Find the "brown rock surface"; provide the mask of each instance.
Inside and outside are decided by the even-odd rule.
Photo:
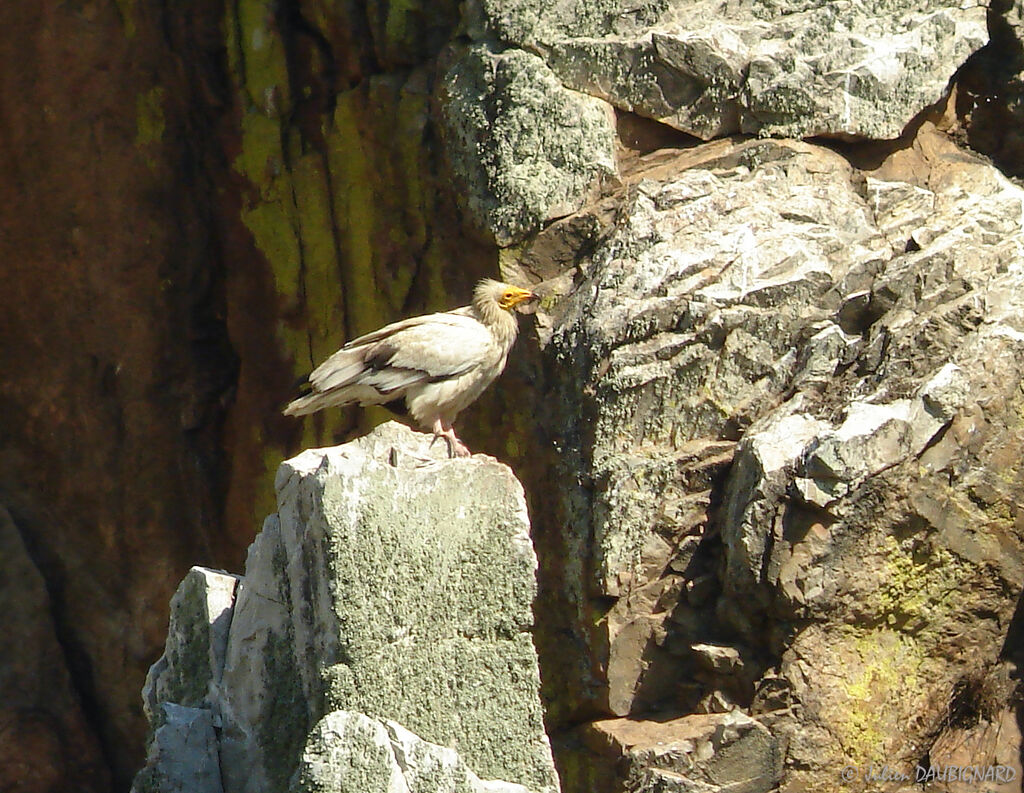
[[[697,714],[664,720],[620,719],[601,720],[588,725],[586,741],[595,754],[613,759],[622,767],[629,791],[644,793],[666,790],[741,790],[745,793],[769,793],[782,778],[783,745],[762,724],[737,710],[729,713]]]
[[[205,122],[194,106],[192,77],[210,66],[196,39],[217,25],[215,10],[187,3],[172,20],[148,3],[47,2],[3,4],[0,14],[0,146],[0,260],[4,284],[0,296],[0,416],[0,498],[10,510],[50,595],[32,608],[41,619],[48,612],[60,644],[19,643],[18,665],[2,662],[40,708],[31,728],[12,733],[40,751],[28,756],[4,742],[0,775],[7,779],[52,741],[47,719],[75,725],[72,734],[94,730],[103,754],[84,736],[60,739],[50,756],[61,779],[82,763],[106,762],[120,788],[139,764],[145,731],[138,694],[148,665],[159,655],[166,627],[168,595],[190,563],[231,555],[220,531],[219,427],[235,368],[223,324],[223,303],[217,289],[218,256],[211,236]],[[0,576],[30,586],[33,569],[7,554],[0,556]],[[69,673],[83,710],[67,695],[53,696]],[[80,782],[98,791],[105,771]],[[37,677],[43,669],[53,670],[49,682]]]
[[[73,788],[89,793],[108,790],[109,772],[101,750],[72,687],[50,613],[51,606],[42,577],[28,556],[18,530],[6,509],[0,506],[0,558],[5,564],[0,580],[0,611],[5,615],[4,629],[0,634],[0,657],[6,660],[0,669],[0,778],[0,790],[28,793],[55,793]]]

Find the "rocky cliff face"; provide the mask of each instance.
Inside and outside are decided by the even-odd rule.
[[[642,789],[657,789],[663,775],[680,771],[677,761],[637,751],[622,737],[637,712],[692,713],[743,711],[768,729],[786,758],[782,789],[834,790],[840,767],[886,762],[912,776],[917,763],[952,764],[947,733],[960,734],[963,707],[970,725],[1013,723],[1003,652],[1019,592],[1021,550],[1016,465],[1021,397],[1021,191],[985,161],[966,156],[927,123],[909,148],[866,171],[829,150],[792,142],[748,142],[628,186],[613,223],[583,270],[548,343],[565,409],[552,416],[562,460],[563,538],[577,564],[562,571],[557,587],[590,674],[564,667],[567,710],[586,704],[622,717],[583,728],[584,739],[625,755]],[[1017,765],[1016,749],[991,745],[977,756]],[[645,741],[672,740],[672,730],[648,726]]]
[[[143,759],[145,723],[137,695],[148,667],[161,654],[171,592],[193,563],[236,570],[262,516],[276,510],[271,482],[280,459],[365,432],[383,414],[342,410],[298,424],[278,415],[291,381],[349,337],[400,316],[462,303],[481,274],[539,283],[548,296],[503,379],[462,421],[466,442],[512,464],[526,489],[539,565],[535,628],[547,725],[565,789],[835,789],[840,768],[880,761],[905,774],[917,763],[998,763],[1020,755],[1012,665],[1020,652],[1020,325],[1021,195],[1006,176],[1021,176],[1021,3],[910,3],[528,2],[493,0],[428,5],[309,1],[172,4],[145,2],[49,2],[0,8],[0,42],[8,64],[0,93],[4,373],[0,501],[8,511],[0,604],[20,618],[0,662],[0,777],[29,790],[125,790]],[[473,756],[443,754],[447,739],[397,713],[377,713],[355,696],[318,711],[306,756],[325,756],[328,734],[356,735],[391,770],[415,733],[438,767],[510,780]],[[198,736],[218,735],[211,701],[167,697]]]

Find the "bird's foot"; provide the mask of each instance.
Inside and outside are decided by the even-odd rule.
[[[449,458],[460,457],[469,457],[473,454],[464,443],[458,439],[451,425],[446,425],[439,420],[434,423],[433,429],[434,437],[430,446],[439,438],[444,438],[448,447]]]
[[[434,438],[435,442],[439,437],[445,440],[448,450],[449,458],[461,457],[460,458],[470,457],[472,453],[465,444],[460,441],[452,432],[446,433],[436,434]]]
[[[453,435],[449,439],[449,446],[450,456],[459,457],[470,457],[472,454],[468,447]]]

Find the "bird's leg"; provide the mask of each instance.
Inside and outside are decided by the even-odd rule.
[[[443,425],[439,417],[434,422],[432,426],[433,439],[432,440],[429,448],[431,448],[438,438],[444,437],[446,441],[448,440],[444,432]],[[453,456],[450,443],[448,443],[449,451],[449,457]]]
[[[439,418],[433,424],[432,429],[434,436],[434,440],[431,445],[439,438],[444,438],[448,446],[449,453],[449,457],[467,457],[472,455],[469,449],[457,438],[452,425]]]

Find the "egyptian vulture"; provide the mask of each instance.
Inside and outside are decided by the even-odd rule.
[[[419,425],[447,441],[450,456],[468,456],[471,452],[456,436],[452,425],[458,413],[474,402],[505,368],[507,357],[519,331],[515,308],[538,297],[533,292],[486,278],[477,284],[471,304],[445,313],[434,313],[399,321],[350,341],[316,368],[307,378],[307,393],[291,402],[284,410],[285,415],[304,415],[329,407],[339,407],[357,403],[363,406],[385,404],[404,398],[408,411]]]

